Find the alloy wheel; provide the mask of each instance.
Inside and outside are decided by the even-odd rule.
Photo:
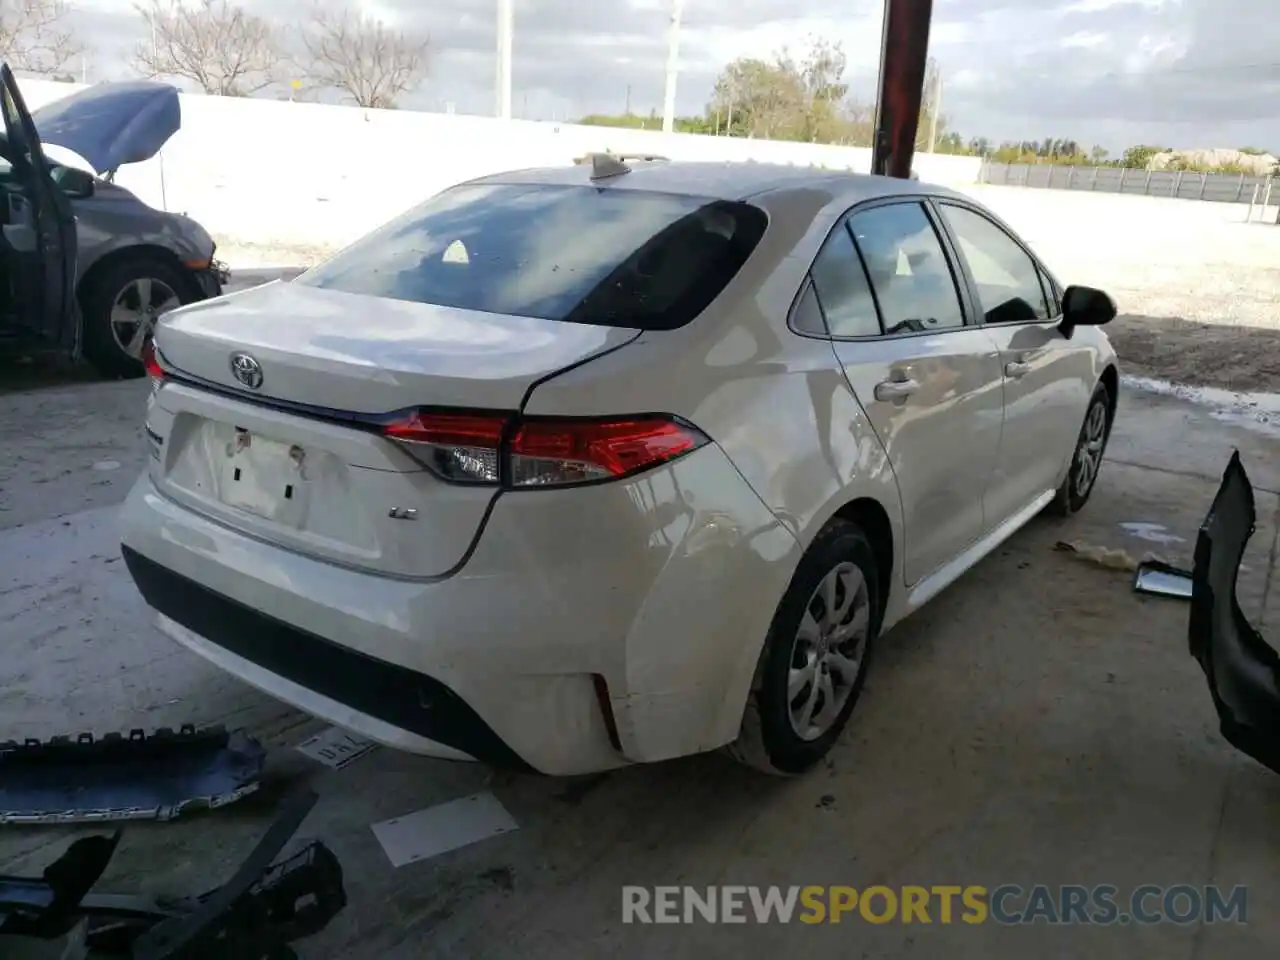
[[[793,643],[788,678],[787,699],[792,729],[803,741],[816,740],[833,727],[857,682],[871,627],[871,599],[869,586],[860,568],[851,562],[843,562],[832,568],[820,582],[808,601]]]
[[[153,331],[158,317],[182,304],[178,295],[167,283],[158,279],[143,277],[129,282],[114,298],[110,315],[110,326],[112,337],[121,351],[135,359],[140,359],[145,341]]]
[[[1096,401],[1088,413],[1077,449],[1073,482],[1076,496],[1085,497],[1090,491],[1100,468],[1105,446],[1107,425],[1107,412],[1104,404]]]

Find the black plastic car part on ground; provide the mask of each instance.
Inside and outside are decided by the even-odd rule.
[[[272,864],[316,803],[316,794],[305,790],[286,801],[274,823],[229,881],[199,896],[166,899],[91,892],[107,868],[122,835],[83,837],[44,870],[42,877],[0,877],[0,956],[7,957],[32,942],[63,940],[62,958],[77,960],[91,956],[126,960],[287,960],[296,956],[288,944],[321,931],[347,904],[340,863],[322,842],[314,840],[291,858]]]
[[[258,790],[265,757],[265,748],[244,733],[231,733],[222,728],[184,727],[178,731],[162,729],[149,736],[142,730],[96,738],[87,733],[48,741],[0,742],[0,824],[37,824],[142,820],[170,820],[193,808],[223,807]]]
[[[1233,454],[1223,474],[1221,485],[1199,532],[1195,551],[1189,635],[1190,651],[1206,675],[1224,738],[1238,749],[1273,770],[1280,773],[1280,656],[1247,620],[1237,598],[1236,583],[1244,552],[1257,524],[1254,492],[1237,450]]]

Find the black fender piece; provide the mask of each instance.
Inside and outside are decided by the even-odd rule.
[[[1236,583],[1244,552],[1257,524],[1254,491],[1236,450],[1226,467],[1219,490],[1198,533],[1194,559],[1189,636],[1190,654],[1198,661],[1205,674],[1224,738],[1234,747],[1280,774],[1280,655],[1247,620],[1237,600]]]

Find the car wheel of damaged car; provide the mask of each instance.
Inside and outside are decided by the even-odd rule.
[[[873,546],[859,527],[847,521],[834,521],[818,536],[800,563],[772,623],[744,716],[739,739],[727,748],[730,755],[749,766],[777,775],[796,775],[804,772],[823,758],[839,738],[860,696],[880,619],[881,595]]]
[[[159,317],[168,311],[200,299],[202,295],[193,280],[178,267],[157,256],[141,255],[123,260],[88,278],[81,290],[85,352],[87,359],[106,377],[136,378],[143,375],[142,347]]]
[[[1078,437],[1070,468],[1049,509],[1058,516],[1069,516],[1079,511],[1087,502],[1095,485],[1102,463],[1111,427],[1110,396],[1106,385],[1100,382],[1095,388]]]

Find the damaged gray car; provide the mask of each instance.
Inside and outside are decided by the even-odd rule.
[[[215,242],[201,225],[187,216],[154,209],[112,181],[119,167],[153,158],[182,125],[178,90],[169,84],[143,81],[98,84],[28,113],[11,70],[0,65],[4,129],[0,144],[0,225],[0,340],[29,349],[51,349],[76,358],[83,356],[107,377],[137,377],[143,375],[142,348],[158,317],[173,308],[220,295],[228,272],[215,258]],[[69,150],[92,166],[95,173],[50,161],[44,153],[44,143]]]

